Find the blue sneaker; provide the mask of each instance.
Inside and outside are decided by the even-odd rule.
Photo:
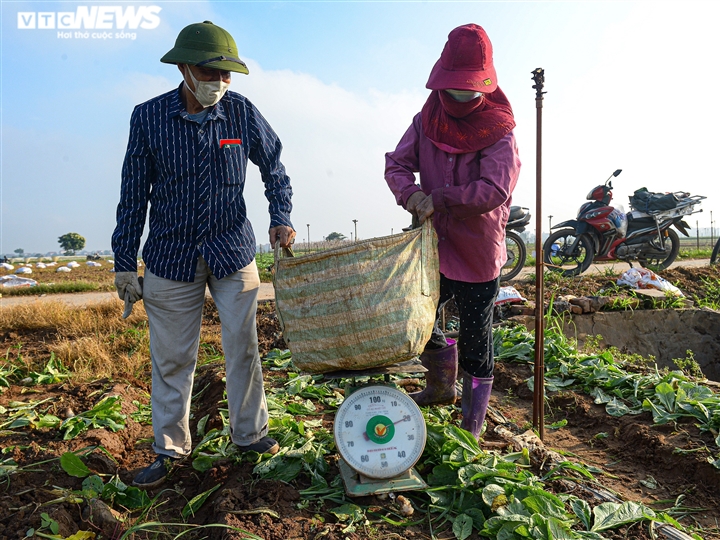
[[[159,454],[153,463],[139,472],[133,480],[132,484],[137,487],[146,488],[154,487],[160,484],[170,473],[173,469],[175,462],[180,460],[177,458],[172,458],[170,456]]]
[[[262,438],[254,443],[245,446],[237,445],[240,452],[245,452],[254,451],[261,454],[276,454],[279,450],[279,445],[276,440],[266,436]]]

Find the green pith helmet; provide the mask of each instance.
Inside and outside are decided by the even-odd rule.
[[[161,58],[161,62],[172,64],[188,64],[246,74],[250,73],[244,62],[238,58],[238,51],[235,41],[227,31],[209,21],[205,21],[201,23],[192,24],[181,30],[172,49]]]

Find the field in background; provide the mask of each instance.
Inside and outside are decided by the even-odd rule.
[[[102,291],[115,291],[112,259],[108,257],[95,261],[101,266],[88,266],[86,257],[68,257],[10,259],[15,268],[11,270],[0,269],[0,277],[14,274],[19,267],[26,263],[31,269],[33,273],[20,275],[37,281],[38,285],[34,287],[0,288],[0,293],[7,296]],[[700,238],[681,238],[681,249],[677,260],[706,259],[710,258],[715,239],[710,237]],[[274,262],[274,252],[256,253],[256,261],[261,281],[265,283],[272,283],[272,270]],[[321,251],[342,245],[343,241],[317,242],[295,244],[294,255],[299,256],[313,252]],[[527,246],[528,255],[525,267],[535,266],[535,244],[530,242]],[[66,273],[56,271],[58,267],[67,265],[71,260],[81,265]],[[37,268],[37,262],[56,262],[55,266],[44,268]],[[144,269],[140,266],[138,274],[142,275]]]
[[[44,268],[38,268],[36,259],[28,263],[32,274],[17,274],[18,276],[32,279],[38,282],[38,286],[28,287],[0,287],[0,294],[7,296],[51,294],[81,292],[111,292],[115,290],[113,264],[106,259],[93,261],[101,266],[88,266],[85,258],[61,258],[56,265]],[[272,282],[271,270],[274,258],[272,253],[256,254],[256,261],[262,282]],[[0,277],[12,275],[24,264],[20,262],[13,262],[14,270],[0,269]],[[58,267],[66,267],[69,260],[75,260],[80,266],[72,268],[70,272],[58,272]],[[144,269],[141,265],[139,269],[139,275],[143,275]]]

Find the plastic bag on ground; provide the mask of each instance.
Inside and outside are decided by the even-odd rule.
[[[678,288],[667,281],[650,270],[645,268],[631,268],[623,273],[617,281],[617,285],[626,285],[638,289],[655,289],[680,297],[684,297],[684,294]]]
[[[522,303],[526,301],[521,295],[514,287],[510,286],[502,286],[498,292],[497,297],[495,301],[495,305],[499,305],[507,303]]]

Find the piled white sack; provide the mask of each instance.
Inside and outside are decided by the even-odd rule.
[[[27,287],[36,286],[37,282],[33,279],[16,276],[4,276],[0,278],[0,286],[5,288],[18,287]]]

